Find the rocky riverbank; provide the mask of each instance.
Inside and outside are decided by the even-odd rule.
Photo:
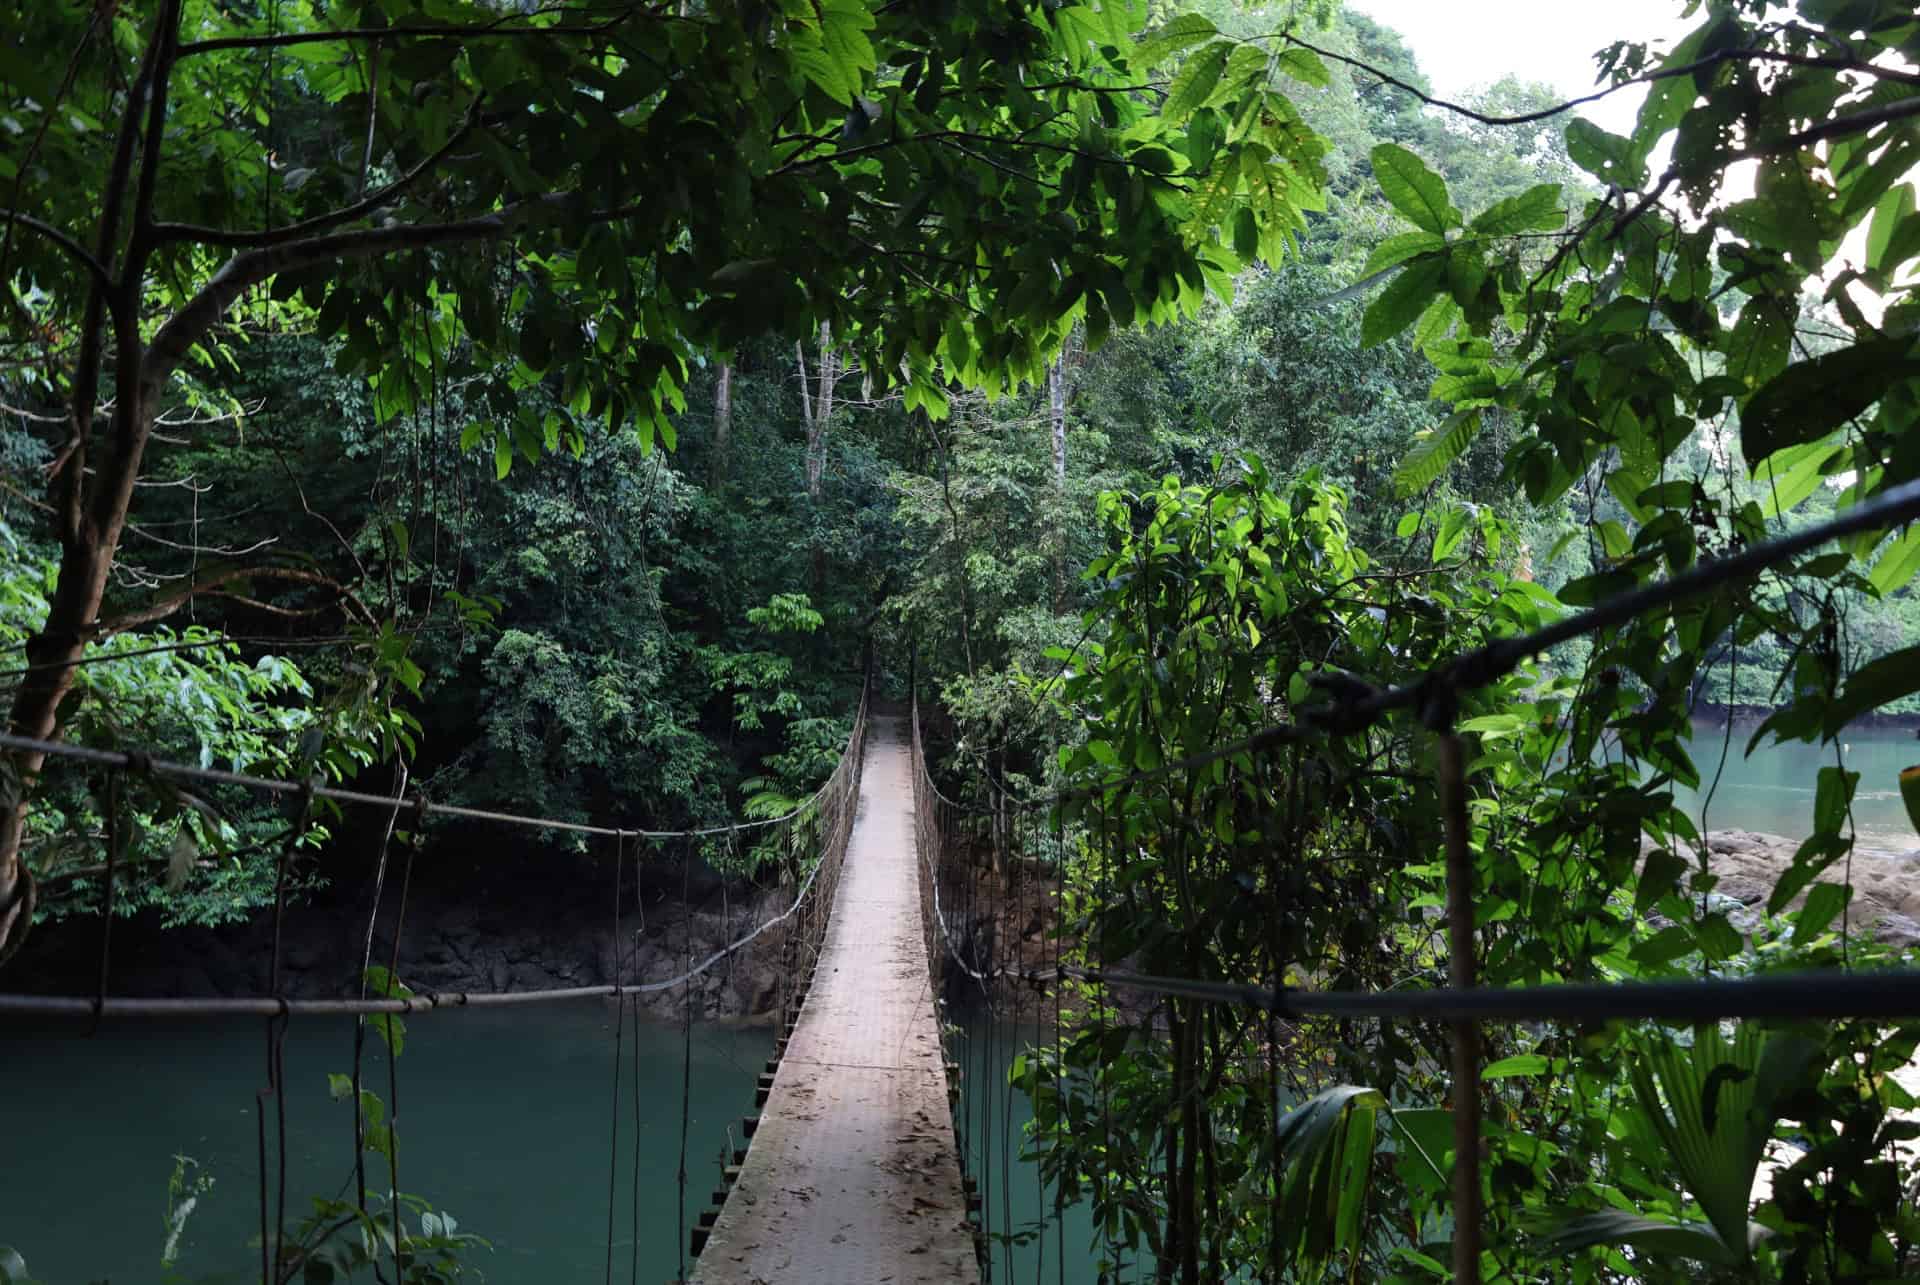
[[[1920,944],[1920,862],[1920,846],[1906,847],[1887,841],[1857,844],[1849,867],[1839,863],[1820,876],[1822,881],[1837,883],[1850,878],[1854,892],[1851,909],[1852,922],[1885,943],[1903,948]],[[1729,918],[1742,932],[1751,932],[1764,914],[1766,904],[1780,878],[1791,865],[1800,842],[1777,835],[1743,830],[1718,830],[1706,834],[1710,869],[1721,878],[1714,893],[1739,903],[1739,909],[1729,908]],[[1804,895],[1792,901],[1796,907],[1804,901]]]
[[[616,980],[612,889],[556,879],[531,887],[524,874],[485,885],[411,886],[398,956],[400,977],[418,992],[496,992],[604,985]],[[244,925],[163,929],[154,917],[118,920],[114,925],[107,990],[119,995],[213,997],[270,993],[271,916],[258,915]],[[637,944],[637,959],[627,978],[646,982],[675,976],[786,907],[782,892],[745,893],[710,879],[683,905],[677,889],[644,889],[637,899],[630,889],[619,922],[619,939]],[[292,997],[355,995],[367,946],[368,899],[363,887],[359,899],[331,890],[287,911],[283,928],[282,991]],[[98,919],[41,926],[6,971],[5,989],[48,994],[92,994],[97,984],[102,939]],[[778,996],[779,930],[775,929],[691,983],[696,1016],[705,1020],[771,1020]],[[373,963],[386,964],[392,957],[391,925],[399,890],[391,884],[371,952]],[[687,992],[677,989],[641,997],[643,1008],[663,1017],[679,1015]]]

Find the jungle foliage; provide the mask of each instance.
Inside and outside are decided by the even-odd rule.
[[[1,640],[15,649],[13,729],[300,780],[315,774],[565,819],[670,827],[783,810],[832,768],[866,655],[894,682],[909,650],[942,699],[956,796],[1091,786],[1292,720],[1344,685],[1401,683],[1462,652],[1864,501],[1920,474],[1913,262],[1920,257],[1920,22],[1890,0],[1695,3],[1683,44],[1603,50],[1602,76],[1649,84],[1635,130],[1614,137],[1514,79],[1443,110],[1395,34],[1337,5],[492,3],[482,0],[155,0],[4,10],[39,61],[0,48],[0,279]],[[1892,963],[1848,919],[1851,772],[1820,772],[1804,845],[1758,927],[1738,926],[1676,788],[1702,781],[1689,715],[1708,703],[1764,706],[1767,737],[1827,742],[1854,716],[1920,709],[1920,524],[1867,534],[1558,652],[1465,697],[1480,979],[1491,986],[1732,974]],[[1486,1280],[1891,1280],[1914,1271],[1909,1064],[1920,1024],[1496,1029],[1485,1069]],[[1089,989],[1069,1037],[1022,1060],[1040,1163],[1096,1216],[1103,1261],[1146,1260],[1162,1280],[1439,1278],[1451,1235],[1448,1034],[1423,1023],[1285,1023],[1187,999],[1125,1010]],[[1281,985],[1421,987],[1446,976],[1432,733],[1399,715],[1275,753],[1239,756],[1097,797],[1031,846],[1059,871],[1074,951],[1153,972]],[[241,794],[114,780],[15,755],[0,850],[0,960],[26,923],[107,909],[219,924],[263,905],[288,820]],[[346,867],[320,830],[295,868],[299,887]],[[379,1249],[377,1221],[333,1266],[347,1276]]]

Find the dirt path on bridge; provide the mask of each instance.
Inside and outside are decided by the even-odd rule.
[[[875,718],[869,733],[857,821],[850,841],[821,960],[742,1170],[691,1276],[696,1285],[856,1285],[976,1283],[979,1273],[948,1106],[943,1054],[921,929],[920,866],[915,849],[909,751],[898,719]]]

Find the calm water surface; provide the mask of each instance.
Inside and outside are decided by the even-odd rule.
[[[0,1115],[8,1151],[0,1166],[0,1243],[16,1246],[43,1285],[141,1285],[158,1280],[168,1179],[177,1153],[192,1156],[215,1183],[188,1223],[177,1271],[193,1283],[258,1281],[255,1093],[264,1082],[263,1022],[136,1023],[127,1020],[83,1040],[76,1025],[4,1028],[7,1091]],[[474,1259],[490,1283],[529,1285],[602,1280],[607,1253],[614,1010],[593,1000],[574,1006],[429,1014],[410,1019],[399,1068],[400,1190],[423,1195],[493,1244]],[[686,1238],[678,1223],[677,1194],[684,1048],[678,1027],[641,1027],[640,1224],[632,1228],[632,1084],[623,1078],[615,1260],[624,1281],[637,1238],[641,1282],[673,1279]],[[296,1018],[287,1044],[290,1226],[312,1195],[346,1195],[353,1151],[350,1108],[329,1100],[327,1073],[349,1071],[354,1028],[348,1020]],[[771,1033],[695,1026],[691,1048],[688,1217],[708,1204],[729,1125],[751,1109],[756,1078],[772,1048]],[[365,1082],[387,1097],[385,1059],[370,1050]]]
[[[1705,828],[1758,830],[1800,840],[1811,832],[1817,772],[1838,762],[1860,774],[1853,811],[1860,842],[1903,850],[1920,847],[1920,838],[1906,814],[1899,792],[1898,775],[1903,768],[1920,762],[1920,741],[1911,729],[1886,728],[1850,729],[1841,735],[1838,759],[1835,746],[1816,747],[1798,743],[1761,746],[1750,759],[1742,754],[1757,724],[1734,722],[1729,742],[1725,723],[1695,724],[1693,757],[1702,779],[1701,791],[1677,791],[1677,800],[1698,823],[1704,806]],[[1710,791],[1725,742],[1725,766],[1716,789]]]

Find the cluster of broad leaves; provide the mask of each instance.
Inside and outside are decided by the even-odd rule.
[[[1203,980],[1381,990],[1443,984],[1447,962],[1432,741],[1407,714],[1356,730],[1344,713],[1361,686],[1414,682],[1439,662],[1789,529],[1810,511],[1846,510],[1920,477],[1914,165],[1920,154],[1920,23],[1906,4],[1804,0],[1792,21],[1743,3],[1705,5],[1697,27],[1664,57],[1624,44],[1607,58],[1616,74],[1653,76],[1636,129],[1623,138],[1576,119],[1566,153],[1605,187],[1570,207],[1553,183],[1463,213],[1440,175],[1406,148],[1383,143],[1371,155],[1382,193],[1411,228],[1382,242],[1366,270],[1388,278],[1362,321],[1367,344],[1411,334],[1439,372],[1430,394],[1452,412],[1401,460],[1400,492],[1427,492],[1490,424],[1518,422],[1505,473],[1537,505],[1585,492],[1592,570],[1552,594],[1531,582],[1508,527],[1481,511],[1429,506],[1401,524],[1431,556],[1376,565],[1350,543],[1342,494],[1312,481],[1275,486],[1257,465],[1107,500],[1086,645],[1056,653],[1070,677],[1035,689],[1087,724],[1062,773],[1086,783],[1151,771],[1279,723],[1310,723],[1314,733],[1109,789],[1074,815],[1083,849],[1069,868],[1070,931],[1088,960]],[[1758,919],[1736,918],[1675,788],[1701,785],[1688,718],[1704,678],[1727,655],[1765,638],[1784,656],[1763,737],[1829,740],[1852,720],[1920,692],[1920,650],[1909,638],[1872,663],[1850,661],[1842,625],[1848,602],[1901,595],[1920,566],[1920,525],[1886,524],[1596,636],[1575,663],[1529,669],[1461,695],[1456,725],[1467,741],[1477,962],[1483,984],[1508,986],[1872,967],[1898,961],[1850,925],[1845,870],[1857,776],[1837,760],[1812,783],[1808,836]],[[1894,1280],[1915,1270],[1920,1228],[1911,1192],[1914,1100],[1896,1077],[1920,1042],[1920,1022],[1780,1022],[1665,1028],[1616,1023],[1490,1027],[1483,1098],[1484,1280]],[[1144,1259],[1166,1279],[1197,1281],[1273,1272],[1401,1280],[1446,1278],[1453,1167],[1446,1030],[1426,1022],[1286,1021],[1176,996],[1141,1004],[1089,989],[1075,1034],[1016,1067],[1036,1105],[1032,1144],[1068,1198],[1092,1201],[1103,1263]],[[1748,197],[1728,177],[1743,161],[1755,177]]]
[[[377,372],[379,394],[396,408],[428,380],[429,348],[411,328],[416,308],[437,300],[440,322],[472,345],[468,363],[499,386],[501,413],[479,430],[506,461],[552,429],[513,413],[514,391],[545,378],[582,414],[672,440],[691,361],[700,350],[729,351],[767,332],[800,339],[827,323],[879,381],[938,414],[948,378],[997,387],[1032,378],[1075,320],[1091,331],[1184,314],[1256,256],[1278,259],[1319,198],[1319,143],[1284,92],[1328,75],[1313,55],[1231,40],[1190,19],[1137,46],[1146,13],[1121,1],[1017,10],[965,0],[932,10],[840,0],[819,4],[560,3],[526,11],[461,0],[292,0],[241,8],[197,0],[155,0],[93,12],[32,5],[20,15],[19,48],[71,51],[69,71],[10,52],[0,84],[0,128],[33,144],[0,160],[13,209],[0,274],[16,286],[9,307],[58,348],[76,343],[92,284],[76,249],[91,245],[103,201],[114,203],[116,127],[146,109],[125,94],[143,64],[167,79],[168,124],[137,165],[150,269],[124,301],[160,322],[183,312],[199,324],[212,274],[271,283],[275,300],[301,299],[323,335],[341,337],[340,367]],[[1171,73],[1164,109],[1150,87]]]
[[[65,701],[68,735],[96,748],[135,751],[193,765],[286,779],[343,780],[389,754],[419,727],[412,715],[365,684],[321,698],[295,663],[271,652],[245,660],[240,647],[213,628],[190,625],[119,633],[101,641]],[[116,841],[116,914],[158,911],[167,925],[236,923],[272,900],[277,858],[290,838],[303,853],[322,845],[330,833],[318,817],[297,818],[237,790],[175,783],[141,771],[110,772],[54,762],[39,784],[27,851],[40,879],[40,913],[51,920],[104,907],[107,842]],[[15,653],[44,614],[54,578],[53,561],[0,522],[0,643]],[[297,891],[313,881],[304,864],[292,881]]]
[[[1281,485],[1252,461],[1218,471],[1210,483],[1107,496],[1101,512],[1111,551],[1093,564],[1102,630],[1063,660],[1069,676],[1040,693],[1089,719],[1084,742],[1061,753],[1064,774],[1082,780],[1176,769],[1106,790],[1071,814],[1078,847],[1065,886],[1070,936],[1084,958],[1171,977],[1334,989],[1400,990],[1445,984],[1448,961],[1433,736],[1411,712],[1356,729],[1344,711],[1366,683],[1410,683],[1449,657],[1560,618],[1567,609],[1542,588],[1501,568],[1511,531],[1459,507],[1408,515],[1430,564],[1377,564],[1349,541],[1345,494],[1313,479]],[[1920,1043],[1920,1023],[1813,1022],[1678,1029],[1602,1023],[1488,1028],[1484,1088],[1485,1280],[1680,1279],[1706,1269],[1732,1279],[1864,1280],[1909,1264],[1920,1225],[1906,1193],[1914,1100],[1894,1077]],[[1083,987],[1071,1036],[1022,1057],[1014,1072],[1036,1104],[1030,1142],[1065,1199],[1091,1202],[1103,1263],[1149,1262],[1179,1280],[1231,1279],[1233,1270],[1407,1280],[1447,1278],[1451,1231],[1452,1130],[1446,1026],[1432,1021],[1275,1020],[1255,1009]],[[1599,663],[1582,679],[1531,668],[1461,696],[1458,727],[1468,740],[1479,977],[1490,986],[1663,979],[1892,963],[1890,953],[1843,931],[1844,888],[1821,882],[1796,912],[1784,906],[1804,885],[1782,884],[1774,918],[1736,928],[1672,785],[1691,771],[1683,728]],[[1816,852],[1846,844],[1838,771],[1824,777]],[[1308,731],[1191,768],[1180,760],[1282,723]],[[1752,1195],[1764,1146],[1775,1170],[1762,1196]]]

